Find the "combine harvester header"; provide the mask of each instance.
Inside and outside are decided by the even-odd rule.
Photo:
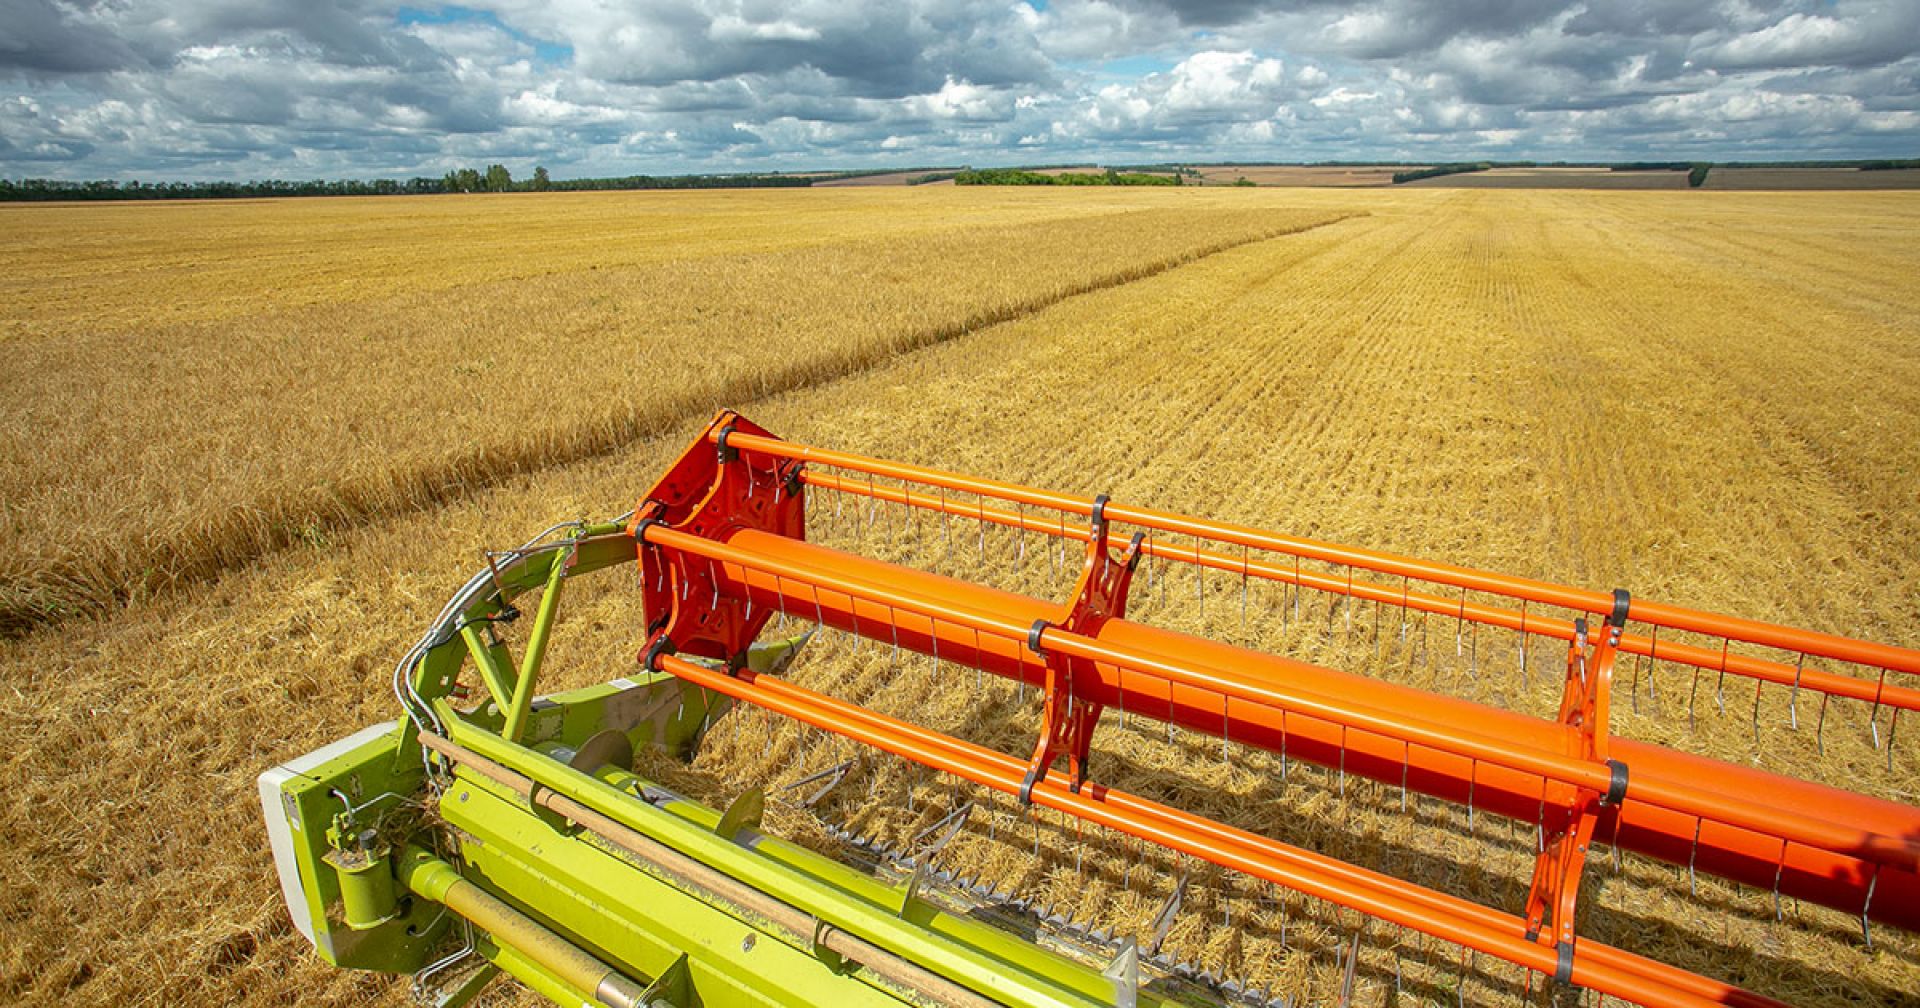
[[[1857,703],[1890,764],[1902,714],[1920,708],[1920,652],[1593,591],[1301,539],[1226,523],[787,443],[730,411],[717,418],[623,520],[558,527],[490,561],[451,601],[395,671],[404,716],[261,776],[272,847],[295,922],[331,963],[408,974],[441,1004],[458,1004],[502,969],[558,1003],[607,1005],[876,1004],[1142,1005],[1183,1003],[1199,988],[1174,982],[1131,938],[1095,930],[1094,952],[1043,946],[991,925],[940,890],[955,878],[918,853],[896,883],[759,831],[764,792],[753,791],[716,813],[633,774],[636,746],[687,754],[743,703],[1075,821],[1111,831],[1524,970],[1526,977],[1646,1006],[1776,1005],[1770,998],[1581,936],[1580,893],[1595,843],[1647,857],[1856,916],[1865,942],[1875,923],[1920,930],[1920,809],[1609,734],[1615,677],[1625,663],[1660,662],[1690,670],[1690,711],[1704,677],[1724,708],[1728,677],[1753,682],[1756,729],[1762,689],[1785,690],[1794,727],[1805,717],[1824,743],[1830,704]],[[1523,906],[1491,907],[1109,787],[1093,748],[1110,711],[1327,768],[1421,796],[1524,824],[1537,838]],[[1305,590],[1454,622],[1457,635],[1490,626],[1565,648],[1564,685],[1557,719],[1539,718],[1129,620],[1129,599],[1141,561],[1191,565],[1248,584],[1279,584],[1296,609]],[[992,673],[1044,698],[1032,748],[1006,753],[803,686],[783,673],[813,633],[839,634],[930,657],[956,680]],[[823,492],[978,524],[1084,550],[1078,583],[1062,598],[1036,598],[808,542],[808,503]],[[570,578],[637,562],[636,671],[599,686],[539,697],[542,664]],[[516,662],[496,631],[531,592],[539,594]],[[1204,991],[1220,1001],[1264,1001],[1234,982]],[[1011,897],[959,878],[961,893]],[[1352,992],[1359,931],[1339,1001]],[[968,825],[959,806],[946,837]]]

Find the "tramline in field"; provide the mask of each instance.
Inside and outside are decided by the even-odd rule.
[[[464,1001],[501,970],[559,1003],[1132,1005],[1265,1000],[1241,983],[1190,984],[1162,957],[1094,921],[1077,950],[1030,942],[974,910],[1010,896],[931,866],[937,848],[968,823],[960,804],[896,882],[761,832],[765,791],[747,791],[722,812],[703,807],[633,773],[637,747],[690,753],[742,702],[987,790],[1523,968],[1527,977],[1642,1005],[1772,1005],[1770,997],[1581,936],[1580,887],[1597,843],[1854,915],[1867,942],[1875,924],[1920,930],[1920,809],[1628,738],[1608,730],[1617,665],[1643,659],[1688,667],[1722,698],[1729,678],[1775,689],[1825,733],[1831,703],[1859,704],[1890,761],[1902,715],[1920,706],[1920,652],[1655,602],[1307,540],[1225,523],[794,444],[724,411],[621,521],[556,526],[521,548],[497,555],[458,592],[394,672],[404,716],[263,774],[260,787],[274,854],[294,923],[333,964],[409,974],[442,1005]],[[1519,912],[1478,903],[1109,787],[1093,745],[1113,711],[1376,781],[1385,786],[1522,823],[1536,832],[1534,865]],[[1539,718],[1129,620],[1128,600],[1141,559],[1192,565],[1237,580],[1310,590],[1556,642],[1567,658],[1557,719]],[[814,633],[841,634],[1021,684],[1044,698],[1031,750],[1003,752],[800,685],[782,674]],[[1078,582],[1067,597],[1040,599],[808,542],[808,507],[827,491],[1084,549]],[[594,687],[540,697],[541,669],[569,578],[636,563],[638,671]],[[495,629],[520,617],[531,620],[517,663]],[[524,618],[514,600],[537,591],[538,602]],[[835,774],[802,782],[831,790]]]

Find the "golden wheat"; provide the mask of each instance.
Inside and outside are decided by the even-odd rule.
[[[872,364],[888,355],[991,324],[1076,292],[1133,278],[1234,244],[1322,223],[1325,211],[1204,207],[1205,200],[1083,203],[967,192],[903,206],[893,193],[866,200],[835,193],[810,205],[777,195],[751,213],[738,194],[683,199],[593,195],[544,201],[368,201],[349,207],[267,204],[255,221],[230,204],[78,209],[63,219],[35,207],[6,214],[17,273],[1,303],[19,311],[0,391],[8,405],[0,438],[10,462],[0,477],[0,632],[141,594],[376,515],[427,505],[499,477],[606,451],[713,409]],[[63,220],[64,242],[45,226]]]
[[[733,405],[792,438],[1376,546],[1913,644],[1920,568],[1917,336],[1920,200],[1898,196],[1430,192],[1259,195],[1251,205],[1369,212],[1084,295],[823,383]],[[264,555],[255,565],[5,644],[0,666],[0,744],[11,795],[0,816],[0,995],[32,1002],[399,1003],[405,985],[327,969],[290,930],[262,847],[251,782],[257,769],[394,714],[387,665],[472,564],[473,551],[562,519],[621,511],[682,448],[695,423],[621,451],[513,476],[461,499]],[[1100,780],[1512,909],[1532,839],[1423,804],[1401,815],[1395,792],[1296,768],[1284,783],[1274,760],[1149,725],[1105,726],[1095,744]],[[1356,923],[1246,884],[1091,835],[1042,816],[1043,857],[1032,857],[1032,824],[988,802],[953,860],[1137,931],[1179,871],[1192,872],[1191,912],[1169,940],[1184,955],[1297,995],[1325,999],[1338,983],[1330,947]],[[1693,897],[1684,871],[1628,858],[1619,875],[1596,865],[1584,933],[1808,1005],[1905,1002],[1920,985],[1920,939],[1884,928],[1865,951],[1848,917],[1801,906],[1773,925],[1768,895],[1704,880]],[[1280,598],[1258,588],[1245,626],[1236,582],[1170,570],[1138,588],[1137,616],[1535,712],[1552,701],[1551,655],[1535,656],[1529,685],[1507,635],[1485,637],[1477,670],[1455,659],[1448,626],[1369,632],[1374,613],[1312,606],[1310,622],[1273,625]],[[1615,708],[1615,731],[1916,802],[1912,740],[1887,757],[1865,741],[1863,712],[1837,713],[1821,758],[1768,694],[1756,742],[1740,694],[1724,716],[1708,696],[1689,732],[1679,672],[1661,668]],[[838,639],[813,650],[794,671],[806,683],[1015,752],[1030,742],[1035,713],[1005,686]],[[934,524],[860,520],[823,499],[812,535],[886,557],[1047,594],[1073,575],[1001,533],[955,535],[951,552]],[[852,751],[744,711],[690,767],[646,766],[687,791],[716,799],[843,758]],[[623,578],[571,588],[550,663],[555,687],[625,673],[641,635],[637,597]],[[877,759],[828,812],[888,838],[903,836],[951,798],[951,787]],[[1386,1003],[1397,946],[1411,998],[1452,1002],[1451,951],[1373,928],[1358,1004]],[[1500,1000],[1512,976],[1484,963],[1469,1000]],[[805,816],[781,814],[782,829],[817,837]]]

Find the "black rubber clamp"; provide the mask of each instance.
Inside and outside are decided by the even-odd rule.
[[[1104,526],[1107,522],[1104,512],[1110,499],[1108,495],[1103,493],[1096,496],[1091,511],[1091,522],[1097,526]]]
[[[716,439],[717,450],[719,461],[723,464],[730,463],[736,459],[738,454],[737,450],[728,444],[728,439],[734,431],[737,418],[730,418],[720,431]]]
[[[648,545],[645,540],[645,531],[649,526],[662,523],[664,519],[659,511],[655,512],[640,520],[634,525],[633,537],[639,545]]]
[[[1627,621],[1630,609],[1631,599],[1630,593],[1625,589],[1615,588],[1612,593],[1613,599],[1613,608],[1606,622],[1616,628],[1623,628]]]
[[[1572,982],[1573,953],[1573,943],[1563,940],[1556,945],[1556,955],[1555,978],[1559,983],[1568,984]]]
[[[787,495],[796,496],[801,492],[802,482],[802,474],[804,470],[805,464],[798,460],[790,460],[785,469],[782,477]]]
[[[1610,780],[1608,790],[1600,803],[1604,806],[1619,806],[1627,793],[1629,772],[1627,765],[1619,760],[1610,759],[1605,762],[1610,771]]]
[[[1044,657],[1045,653],[1041,646],[1041,639],[1043,632],[1051,626],[1045,618],[1035,619],[1030,629],[1027,639],[1027,646],[1033,653]]]
[[[1588,635],[1588,626],[1585,617],[1578,617],[1573,622],[1574,629],[1576,640],[1583,645]]]
[[[1131,570],[1136,568],[1142,556],[1141,546],[1145,538],[1145,532],[1135,532],[1131,537],[1126,557],[1126,569]]]
[[[1031,793],[1040,775],[1044,772],[1045,768],[1041,767],[1031,767],[1026,774],[1019,791],[1018,800],[1023,805],[1031,805]]]
[[[665,633],[654,637],[642,657],[642,663],[644,668],[649,671],[662,671],[657,664],[659,657],[663,654],[677,654],[677,650],[670,638]]]

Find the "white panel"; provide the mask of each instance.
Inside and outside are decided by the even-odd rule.
[[[389,721],[373,726],[263,772],[258,779],[259,793],[273,857],[292,922],[310,943],[318,943],[312,925],[313,917],[299,873],[294,834],[305,826],[295,820],[285,798],[285,787],[287,783],[390,732],[397,722]]]

